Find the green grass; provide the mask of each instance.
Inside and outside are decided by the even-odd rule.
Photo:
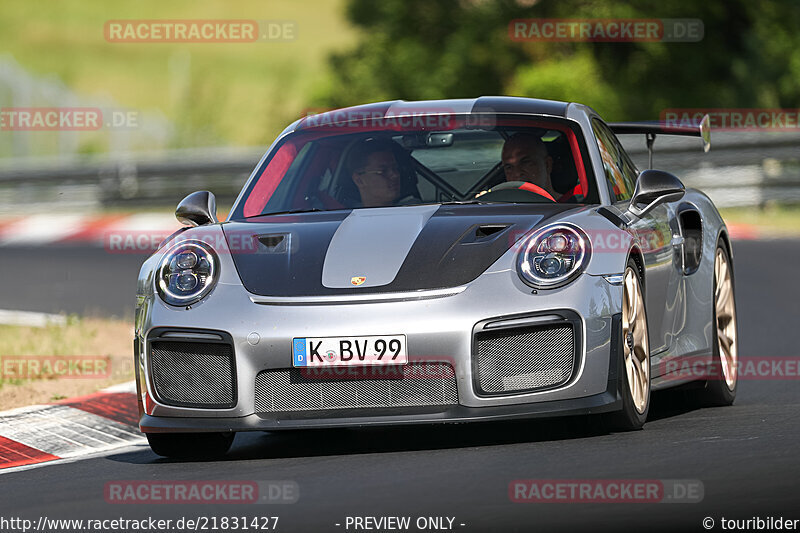
[[[731,208],[720,209],[720,213],[727,224],[737,224],[755,226],[761,235],[788,236],[800,236],[800,206],[787,206],[775,205],[764,208],[753,207]]]
[[[40,328],[34,327],[0,325],[0,366],[3,370],[0,374],[0,411],[27,405],[46,403],[93,393],[111,385],[133,380],[132,338],[133,330],[131,321],[81,318],[69,316],[65,325],[52,325]],[[66,355],[66,361],[100,361],[108,371],[95,375],[73,375],[69,377],[59,377],[44,372],[34,377],[18,369],[29,368],[32,358]],[[40,363],[43,367],[47,364],[53,365],[53,359],[49,358]]]
[[[109,357],[113,360],[126,361],[131,358],[131,347],[133,336],[132,321],[91,318],[80,318],[71,314],[64,325],[51,325],[43,327],[0,325],[0,365],[3,359],[13,359],[17,357],[44,356],[96,356]],[[130,379],[130,365],[117,365],[112,370],[113,377],[124,377]],[[4,379],[4,374],[0,372],[0,391],[6,384],[18,384],[28,380]]]
[[[197,0],[110,2],[99,0],[61,0],[44,4],[27,0],[3,0],[0,10],[0,53],[10,53],[22,67],[37,76],[56,76],[72,90],[90,97],[110,97],[120,105],[139,110],[160,110],[177,125],[177,146],[191,146],[227,143],[245,145],[265,144],[310,105],[312,96],[327,79],[327,55],[356,41],[356,33],[343,18],[344,0],[239,0],[232,2]],[[104,36],[105,21],[128,19],[239,19],[296,21],[298,30],[297,39],[286,42],[218,43],[108,43]]]

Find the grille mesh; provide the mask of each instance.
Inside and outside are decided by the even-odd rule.
[[[486,393],[494,393],[527,391],[552,387],[565,383],[572,377],[575,365],[575,346],[572,325],[559,325],[533,328],[518,328],[493,332],[481,332],[476,335],[478,384],[481,390]]]
[[[446,363],[411,364],[403,367],[396,375],[400,379],[375,378],[342,379],[313,377],[309,370],[293,369],[261,371],[256,377],[255,396],[255,408],[257,412],[305,411],[315,410],[363,408],[436,406],[458,404],[456,380],[452,366]]]
[[[151,361],[153,381],[156,393],[163,403],[181,406],[220,407],[232,407],[234,400],[233,352],[231,345],[218,343],[155,341],[151,343]]]

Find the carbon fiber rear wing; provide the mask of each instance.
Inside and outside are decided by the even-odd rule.
[[[665,135],[696,136],[702,139],[704,152],[709,152],[711,142],[710,119],[709,115],[705,115],[697,126],[676,126],[663,123],[641,123],[631,122],[609,123],[611,129],[616,135],[631,134],[645,134],[649,157],[649,167],[652,168],[653,156],[653,144],[657,135]]]

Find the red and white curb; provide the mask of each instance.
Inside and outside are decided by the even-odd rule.
[[[107,245],[123,238],[128,239],[132,236],[146,236],[156,240],[166,238],[182,226],[173,215],[165,213],[146,213],[131,215],[91,215],[69,214],[42,214],[20,217],[0,218],[0,246],[22,245],[27,246],[37,246],[64,243],[91,243],[100,246]]]
[[[79,458],[146,442],[145,438],[138,428],[138,411],[134,383],[130,382],[88,396],[65,400],[54,404],[29,406],[0,413],[0,473],[17,470],[47,462]]]
[[[11,325],[35,327],[46,327],[50,325],[63,326],[67,324],[66,316],[47,313],[13,310],[0,309],[0,325]]]
[[[729,235],[732,240],[758,240],[764,238],[768,238],[768,236],[763,235],[763,231],[759,227],[745,224],[727,224]]]

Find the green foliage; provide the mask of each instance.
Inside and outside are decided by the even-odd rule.
[[[223,144],[268,145],[287,124],[298,118],[323,78],[329,52],[353,44],[356,35],[343,19],[344,0],[238,0],[234,3],[215,0],[138,0],[134,2],[109,2],[105,0],[61,0],[44,4],[28,0],[0,0],[0,56],[8,55],[36,79],[58,81],[92,105],[110,98],[119,108],[161,113],[175,125],[171,148]],[[198,43],[107,43],[103,27],[108,20],[154,20],[162,19],[290,21],[297,24],[296,39],[284,42]],[[99,153],[109,149],[105,137],[96,141],[91,132],[80,132],[81,153]],[[0,94],[0,106],[26,105],[8,101],[6,93]],[[53,153],[58,149],[57,138],[51,147],[44,147],[36,153]],[[37,149],[45,135],[37,135]]]
[[[624,106],[613,84],[605,80],[597,63],[589,52],[584,50],[561,58],[541,61],[535,65],[525,65],[517,69],[516,75],[506,94],[513,96],[529,96],[547,99],[575,101],[587,104],[604,116],[621,116],[624,111]]]
[[[333,55],[331,62],[336,80],[326,102],[333,106],[347,105],[372,100],[402,98],[415,99],[473,97],[483,94],[502,94],[516,67],[525,61],[524,51],[507,39],[506,24],[518,10],[512,1],[486,2],[418,1],[390,0],[379,2],[368,0],[352,0],[348,9],[348,17],[352,23],[363,30],[363,39],[353,50]]]
[[[654,120],[664,108],[711,107],[800,107],[800,1],[786,0],[705,2],[644,0],[636,2],[587,0],[443,0],[432,2],[428,0],[350,0],[346,14],[351,23],[361,30],[361,41],[352,49],[332,55],[333,78],[318,99],[328,105],[341,106],[379,100],[471,97],[501,94],[531,96],[584,102],[614,120]],[[509,22],[518,18],[587,18],[700,19],[704,25],[704,38],[699,42],[650,42],[616,43],[568,42],[513,42],[508,35]]]
[[[413,0],[316,0],[300,3],[293,0],[244,0],[228,3],[211,0],[140,1],[116,4],[99,0],[58,0],[44,9],[30,0],[2,0],[0,23],[0,53],[8,53],[36,79],[52,76],[91,102],[110,97],[120,108],[161,111],[174,125],[173,147],[219,144],[266,144],[306,108],[351,105],[380,100],[472,97],[509,94],[582,101],[612,120],[654,119],[667,107],[800,107],[800,0],[734,0],[703,2],[684,0]],[[705,23],[705,39],[696,43],[599,43],[513,42],[507,33],[510,21],[521,18],[698,18]],[[288,43],[108,43],[102,29],[109,19],[225,19],[288,20],[297,22],[298,38]],[[81,133],[81,153],[98,153],[108,149],[107,144]],[[42,153],[56,150],[42,141]]]

